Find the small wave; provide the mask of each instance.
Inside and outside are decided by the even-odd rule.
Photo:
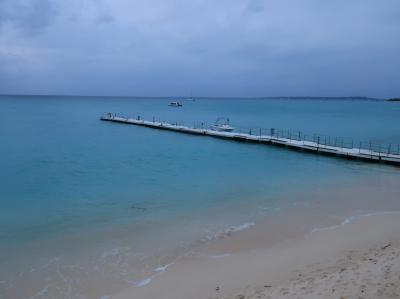
[[[356,214],[346,218],[340,224],[334,225],[328,227],[316,228],[312,229],[310,233],[306,235],[309,235],[316,232],[327,231],[334,230],[351,223],[355,221],[356,220],[366,217],[375,216],[385,215],[394,214],[399,214],[400,212],[400,211],[383,211],[381,212],[373,212],[361,214],[362,213],[356,213]]]
[[[207,237],[207,240],[220,239],[230,235],[233,233],[239,232],[255,226],[255,222],[247,222],[249,223],[244,223],[236,226],[232,226],[229,228],[221,232],[212,235]],[[154,269],[154,274],[142,280],[136,281],[126,281],[131,284],[132,284],[136,287],[143,287],[151,283],[154,278],[168,270],[166,269],[175,263],[175,261],[166,265],[158,267]],[[210,257],[215,259],[229,257],[227,256],[231,256],[231,254],[222,254],[220,255],[216,255]],[[111,252],[116,254],[116,251]]]
[[[46,292],[47,294],[48,289],[47,285],[46,287],[39,291],[34,295],[28,298],[30,299],[34,299],[42,297]]]
[[[174,262],[173,262],[171,263],[170,263],[164,266],[159,267],[154,270],[157,272],[164,272],[166,271],[168,267],[174,264]]]
[[[236,226],[236,227],[234,226],[229,229],[228,228],[228,232],[233,233],[241,231],[249,228],[256,225],[255,224],[254,222],[249,222],[251,223],[246,223]]]
[[[253,227],[251,226],[255,226],[255,224],[254,222],[251,222],[247,223],[241,224],[237,226],[231,226],[230,228],[226,229],[221,232],[219,232],[209,235],[205,237],[205,241],[210,241],[218,239],[221,239],[231,235],[231,234],[239,232],[247,229]]]
[[[145,280],[142,280],[134,282],[134,285],[137,287],[142,287],[147,285],[151,282],[154,277],[153,275],[152,277],[144,279]]]
[[[134,285],[136,287],[143,287],[151,283],[152,280],[159,275],[165,272],[166,272],[167,268],[174,264],[176,262],[172,262],[166,265],[155,268],[154,270],[156,273],[147,278],[144,279],[139,281],[128,281],[128,283],[130,283]]]

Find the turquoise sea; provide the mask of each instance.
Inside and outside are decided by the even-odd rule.
[[[193,101],[183,101],[183,108],[168,107],[171,98],[156,98],[21,96],[0,96],[0,103],[0,205],[0,298],[99,298],[110,295],[129,285],[144,286],[152,283],[149,278],[164,271],[166,266],[193,247],[228,233],[232,233],[255,225],[260,217],[271,217],[301,203],[305,207],[313,204],[313,198],[296,197],[295,194],[327,186],[350,185],[357,182],[400,178],[400,168],[315,155],[262,145],[233,142],[100,121],[98,117],[109,112],[147,119],[158,119],[190,125],[201,122],[212,123],[219,117],[228,117],[235,128],[276,128],[300,131],[304,133],[354,138],[354,142],[367,141],[396,145],[400,143],[400,104],[375,100],[289,99],[224,99],[200,98]],[[396,202],[377,202],[371,206],[355,208],[350,202],[345,217],[360,210],[376,211],[399,209]]]

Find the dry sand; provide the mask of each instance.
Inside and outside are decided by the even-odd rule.
[[[332,229],[321,230],[305,236],[294,237],[289,240],[275,242],[273,246],[261,241],[267,227],[260,225],[222,240],[212,242],[182,258],[169,267],[165,273],[154,278],[151,283],[143,287],[132,287],[111,298],[120,299],[224,299],[277,298],[400,298],[400,213],[393,212],[360,217],[352,222]]]
[[[380,246],[367,250],[355,250],[349,251],[334,263],[325,263],[318,264],[294,273],[293,277],[274,286],[268,285],[257,287],[247,287],[231,291],[224,295],[217,295],[208,298],[213,299],[250,299],[273,298],[279,299],[298,298],[360,298],[400,298],[400,249],[399,244],[387,243],[386,245]]]

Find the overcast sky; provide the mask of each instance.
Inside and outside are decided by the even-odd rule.
[[[193,89],[194,96],[333,96],[364,95],[374,97],[389,97],[400,96],[400,0],[162,0],[0,0],[0,93],[10,94],[149,95],[159,96],[186,95]]]

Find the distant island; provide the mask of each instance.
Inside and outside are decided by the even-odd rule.
[[[392,102],[400,102],[400,98],[389,98],[391,99],[387,99],[387,101]]]

